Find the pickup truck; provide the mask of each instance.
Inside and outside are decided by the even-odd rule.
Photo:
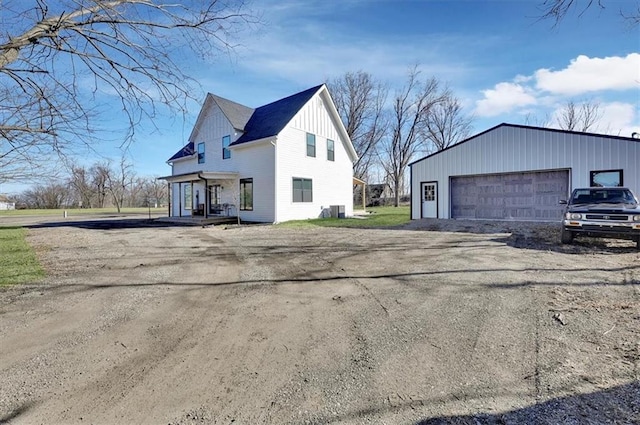
[[[574,189],[569,200],[561,200],[560,204],[566,205],[563,220],[561,234],[561,243],[566,244],[572,243],[575,236],[582,235],[623,239],[629,239],[636,242],[636,246],[640,251],[640,204],[637,197],[630,189],[621,187],[591,187]]]

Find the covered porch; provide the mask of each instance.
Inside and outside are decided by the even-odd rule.
[[[238,172],[212,172],[198,171],[189,173],[161,177],[157,178],[168,182],[169,201],[168,206],[168,218],[196,219],[237,218],[238,186]]]

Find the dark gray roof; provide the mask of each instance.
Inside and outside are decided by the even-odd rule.
[[[232,146],[277,135],[291,120],[295,115],[324,85],[319,85],[255,109],[253,109],[212,94],[210,94],[235,129],[242,131],[242,136],[232,143]],[[194,143],[190,142],[170,158],[168,162],[194,154]]]
[[[248,107],[210,93],[209,95],[213,98],[232,125],[234,129],[242,131],[252,115],[254,111],[254,109]]]
[[[293,95],[255,109],[251,117],[244,128],[244,134],[231,145],[236,145],[277,135],[288,123],[294,116],[318,91],[324,85],[319,85]]]
[[[168,162],[181,158],[193,155],[195,152],[194,147],[194,143],[190,141],[187,145],[182,148],[170,158],[167,162]]]

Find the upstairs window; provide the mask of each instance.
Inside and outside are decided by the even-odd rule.
[[[229,135],[222,137],[222,155],[223,159],[228,159],[231,157],[231,153],[229,148],[230,142],[230,137]]]
[[[198,164],[202,164],[205,163],[205,143],[203,142],[199,143],[198,143],[197,149],[198,157]]]
[[[327,160],[330,161],[334,161],[335,159],[335,152],[334,147],[335,149],[335,144],[333,140],[328,139],[327,142]]]
[[[293,178],[293,202],[312,202],[313,197],[312,194],[312,179],[297,178]]]
[[[316,155],[316,138],[314,134],[308,133],[306,134],[307,156],[310,157],[315,157]]]

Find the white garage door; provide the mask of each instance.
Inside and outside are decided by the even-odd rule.
[[[551,171],[451,177],[451,218],[468,219],[506,219],[544,221],[561,219],[563,208],[557,202],[562,199],[567,199],[569,187],[569,170],[555,170]]]

